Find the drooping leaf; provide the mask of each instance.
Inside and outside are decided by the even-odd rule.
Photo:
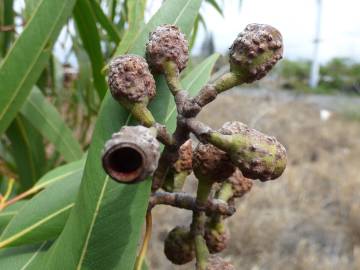
[[[3,19],[1,22],[2,25],[14,25],[14,13],[13,8],[14,0],[3,0],[1,4],[0,5],[2,5],[2,10],[0,7],[0,11],[3,11]],[[0,43],[1,51],[0,55],[4,56],[10,47],[11,42],[13,37],[13,31],[6,31],[2,33],[0,33],[1,39],[0,37],[1,45]]]
[[[11,248],[5,249],[0,251],[0,263],[1,269],[12,270],[27,270],[32,263],[45,253],[51,244],[51,242],[44,242],[42,243],[33,245]]]
[[[71,209],[71,207],[67,208],[70,201],[63,197],[62,193],[56,193],[49,191],[47,197],[35,197],[28,203],[32,205],[37,205],[37,207],[25,207],[21,212],[8,227],[7,230],[13,233],[6,238],[11,238],[11,241],[6,244],[13,245],[33,243],[48,239],[53,239],[61,233],[62,229],[59,225],[55,230],[52,224],[64,224],[66,220],[67,214]],[[38,181],[34,188],[42,188],[47,187],[59,181],[63,181],[71,177],[75,183],[71,183],[69,188],[73,189],[69,193],[73,194],[73,203],[75,200],[75,192],[80,181],[77,175],[81,174],[83,167],[83,161],[78,161],[58,168],[48,173]],[[201,86],[207,82],[210,76],[211,70],[219,55],[212,55],[189,72],[182,81],[183,86],[188,87],[190,93],[194,95],[201,89]],[[165,123],[169,124],[173,123],[176,116],[174,102],[166,118]],[[54,208],[53,200],[58,202]],[[29,221],[29,215],[35,216]],[[54,187],[54,190],[61,190],[57,187]],[[0,239],[0,247],[3,241]]]
[[[106,15],[103,11],[98,2],[94,0],[89,1],[91,5],[98,22],[101,24],[102,28],[106,31],[109,36],[111,40],[117,44],[120,42],[120,34],[113,23]]]
[[[49,58],[52,45],[56,38],[62,26],[70,14],[75,3],[75,0],[64,0],[60,1],[46,0],[41,0],[27,24],[22,33],[15,42],[5,58],[0,65],[0,135],[4,132],[10,124],[25,101],[32,87],[39,77]]]
[[[216,1],[218,0],[206,0],[206,2],[208,2],[219,14],[223,15],[223,11],[218,2]]]
[[[21,109],[21,114],[48,140],[53,143],[57,151],[59,151],[63,156],[67,162],[79,160],[82,156],[81,146],[74,137],[71,130],[67,126],[56,109],[43,95],[40,90],[34,87]]]
[[[20,201],[8,207],[0,212],[0,234],[2,233],[5,228],[11,220],[27,202],[26,200],[22,200],[24,201]]]
[[[57,170],[50,174],[40,182],[38,186],[48,185],[47,189],[41,192],[28,201],[26,205],[19,210],[17,214],[6,227],[0,237],[0,248],[11,246],[35,243],[41,242],[45,240],[54,239],[61,231],[64,226],[71,209],[73,207],[76,195],[81,181],[83,161],[79,161]]]
[[[104,100],[99,114],[86,164],[82,182],[75,206],[72,210],[69,218],[63,231],[43,260],[30,269],[132,269],[136,255],[137,245],[147,206],[150,189],[150,182],[146,181],[135,185],[125,185],[116,183],[110,180],[104,172],[100,162],[102,148],[106,140],[123,125],[127,123],[128,113],[110,98],[109,93]],[[172,0],[167,0],[149,23],[137,36],[131,46],[123,46],[127,48],[132,47],[129,52],[143,55],[148,33],[153,30],[156,25],[167,23],[176,23],[186,34],[190,33],[195,18],[201,3],[201,0],[188,0],[184,1]],[[159,122],[163,122],[159,115],[165,116],[170,98],[169,94],[162,93],[164,89],[159,88],[157,97],[154,102],[153,113]],[[119,49],[117,53],[124,53]]]
[[[146,0],[128,0],[126,3],[128,22],[129,27],[127,32],[125,34],[122,41],[118,47],[117,50],[117,54],[121,54],[126,52],[130,49],[137,37],[144,25],[144,15],[146,4]]]
[[[19,178],[18,178],[20,185],[20,192],[31,188],[44,172],[45,167],[45,159],[44,144],[41,136],[27,120],[20,115],[16,117],[8,129],[6,134],[11,143],[11,152],[16,164],[16,168]]]
[[[101,72],[104,66],[104,62],[102,53],[101,48],[100,39],[98,31],[96,24],[96,18],[90,2],[89,0],[77,0],[74,10],[74,17],[82,42],[84,47],[87,52],[89,57],[92,64],[92,69],[94,81],[94,84],[98,92],[99,97],[102,99],[105,94],[107,89],[107,85],[105,80],[105,76]]]

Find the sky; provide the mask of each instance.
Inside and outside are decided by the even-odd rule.
[[[217,0],[223,3],[224,11],[223,17],[209,5],[202,5],[201,12],[207,24],[207,30],[213,34],[216,51],[226,54],[229,47],[239,32],[243,30],[248,23],[263,23],[272,25],[279,29],[283,35],[285,52],[285,57],[292,59],[311,59],[313,54],[313,42],[315,34],[316,8],[316,0],[242,0],[242,6],[239,5],[240,0]],[[323,63],[334,57],[345,57],[360,61],[360,0],[322,0],[323,4],[320,52],[319,58]],[[65,30],[60,35],[58,43],[55,46],[55,53],[60,59],[64,57],[65,53],[72,44],[66,37]],[[194,55],[201,53],[201,45],[207,33],[200,27],[198,38],[193,51]],[[149,18],[159,7],[162,1],[158,0],[148,0],[148,4],[146,17]],[[15,3],[16,9],[19,10],[24,7],[24,0],[17,0]],[[65,50],[63,45],[65,39]]]
[[[219,15],[213,8],[206,6],[201,10],[207,23],[207,30],[213,33],[216,50],[222,53],[226,53],[228,48],[238,33],[242,31],[248,23],[264,23],[272,25],[279,29],[283,35],[285,51],[285,57],[292,59],[308,59],[312,58],[313,52],[313,42],[315,34],[316,11],[317,9],[316,0],[244,0],[240,9],[239,5],[239,0],[223,0],[224,6],[224,16]],[[323,0],[320,54],[319,57],[323,63],[334,57],[346,57],[360,60],[360,0]],[[201,49],[201,43],[206,33],[201,29],[197,42],[194,49],[194,53],[199,53]]]

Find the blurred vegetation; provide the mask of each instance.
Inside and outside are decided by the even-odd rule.
[[[286,59],[280,62],[279,66],[277,68],[276,72],[279,77],[281,87],[287,89],[305,92],[326,93],[333,93],[360,94],[360,63],[355,62],[350,59],[344,58],[335,58],[320,67],[320,79],[318,87],[314,89],[310,89],[308,85],[311,63],[310,61],[306,60],[294,61]]]

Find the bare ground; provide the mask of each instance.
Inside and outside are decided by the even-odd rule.
[[[348,111],[360,110],[360,98],[312,96],[295,95],[282,91],[271,91],[251,89],[237,89],[221,96],[201,113],[200,119],[215,128],[220,127],[225,121],[239,120],[265,133],[276,136],[287,148],[289,160],[287,169],[281,178],[275,181],[266,183],[256,183],[251,192],[239,201],[237,213],[227,222],[232,234],[230,247],[221,255],[232,261],[238,270],[280,270],[284,269],[307,270],[327,269],[346,270],[360,269],[360,134],[360,120],[349,119]],[[190,213],[165,207],[157,207],[154,214],[154,230],[150,248],[149,261],[150,269],[166,270],[171,269],[193,269],[192,264],[178,267],[171,265],[166,259],[163,253],[163,241],[168,231],[177,225],[188,225],[190,221]],[[330,110],[330,118],[322,121],[320,111],[324,109]],[[192,191],[197,182],[191,181],[188,185],[187,189]],[[329,113],[322,111],[325,117]]]

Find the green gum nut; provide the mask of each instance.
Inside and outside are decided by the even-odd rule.
[[[230,71],[238,76],[242,82],[249,83],[263,78],[275,65],[283,56],[283,43],[281,33],[275,28],[269,25],[261,24],[249,24],[237,37],[230,48]]]
[[[229,155],[232,162],[239,168],[245,178],[258,179],[262,181],[266,181],[276,179],[282,174],[286,167],[287,159],[286,149],[274,137],[268,136],[239,122],[229,122],[224,124],[220,132],[212,132],[208,141],[223,150]]]

